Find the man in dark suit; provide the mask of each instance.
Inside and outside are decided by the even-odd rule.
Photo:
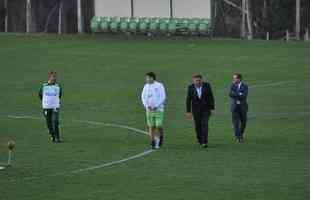
[[[234,129],[236,139],[239,143],[243,143],[244,141],[244,134],[247,122],[248,103],[247,102],[248,90],[248,86],[243,82],[242,81],[242,75],[238,73],[237,73],[233,75],[233,82],[230,88],[229,96],[231,97],[231,103],[232,121]]]
[[[193,75],[193,84],[189,85],[187,94],[186,103],[186,114],[189,118],[193,118],[195,123],[195,127],[197,139],[199,144],[206,148],[208,147],[208,139],[209,125],[208,125],[212,110],[216,109],[215,108],[215,104],[212,89],[210,84],[206,82],[203,82],[202,75],[196,74],[198,75]]]

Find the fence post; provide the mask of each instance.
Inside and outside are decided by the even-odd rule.
[[[290,41],[290,35],[289,30],[286,30],[286,40],[287,42]]]
[[[266,40],[269,41],[270,39],[270,33],[268,31],[266,34]]]

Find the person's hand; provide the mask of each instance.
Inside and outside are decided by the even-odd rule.
[[[191,119],[193,117],[191,112],[188,112],[184,115],[186,115],[186,117]]]
[[[149,106],[148,109],[149,111],[153,112],[157,110],[157,109],[158,108]]]

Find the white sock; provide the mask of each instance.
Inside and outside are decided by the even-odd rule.
[[[158,149],[159,149],[159,145],[160,141],[159,137],[156,136],[155,139],[155,148]]]

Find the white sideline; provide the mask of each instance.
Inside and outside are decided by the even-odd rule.
[[[81,173],[82,172],[90,171],[102,168],[124,163],[129,161],[143,157],[148,155],[154,151],[154,150],[150,149],[138,154],[130,156],[126,158],[101,164],[85,168],[78,169],[65,172],[62,172],[44,176],[34,176],[22,178],[21,180],[30,180],[39,179],[43,177],[49,177],[65,175]],[[146,135],[149,135],[148,132],[135,128],[125,125],[116,124],[112,123],[107,123],[94,121],[84,120],[72,120],[76,122],[91,124],[92,125],[100,125],[113,127],[126,129],[138,133]],[[31,119],[38,120],[42,118],[38,117],[37,117],[25,115],[20,116],[16,115],[7,115],[6,117],[10,119]],[[12,179],[9,181],[16,181],[19,179]]]

